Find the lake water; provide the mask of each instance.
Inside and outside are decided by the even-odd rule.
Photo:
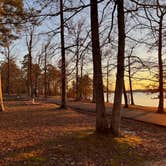
[[[153,99],[155,98],[159,95],[157,93],[153,93],[139,92],[133,92],[134,100],[135,104],[138,105],[147,106],[158,107],[158,104],[159,100],[157,99]],[[109,93],[109,102],[113,103],[114,95],[114,93]],[[127,93],[128,99],[128,101],[130,101],[130,97],[129,93]],[[164,102],[164,107],[166,107],[166,98]],[[122,102],[124,105],[124,97],[123,95]],[[105,102],[106,100],[106,92],[105,94]]]

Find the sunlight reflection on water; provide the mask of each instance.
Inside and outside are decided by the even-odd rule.
[[[136,105],[149,106],[156,107],[158,106],[158,102],[159,100],[157,98],[158,94],[157,93],[153,93],[139,92],[133,92],[134,97],[134,101]],[[113,102],[114,95],[113,93],[109,93],[109,102],[113,103],[111,102]],[[128,94],[127,94],[129,102],[130,100],[130,95]],[[166,98],[164,102],[164,107],[166,107]],[[124,98],[123,96],[122,102],[124,105]],[[105,94],[105,102],[106,100],[106,92]]]

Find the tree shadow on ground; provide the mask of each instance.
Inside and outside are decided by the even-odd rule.
[[[23,164],[28,165],[39,165],[43,166],[44,165],[48,166],[55,165],[61,166],[74,165],[86,166],[91,165],[96,165],[101,166],[103,165],[118,166],[122,165],[131,166],[143,165],[145,158],[144,159],[135,152],[135,147],[141,142],[140,138],[132,136],[126,136],[119,138],[114,138],[110,135],[104,136],[95,134],[93,130],[85,130],[81,131],[75,132],[70,132],[67,134],[62,135],[54,139],[49,139],[44,141],[40,144],[35,145],[30,147],[27,147],[23,149],[18,149],[14,151],[16,153],[7,154],[7,156],[11,156],[17,161],[12,162],[11,165],[15,165],[20,166]]]
[[[85,114],[75,112],[70,109],[66,110],[59,110],[57,105],[45,105],[37,107],[34,110],[30,107],[20,111],[17,110],[13,112],[2,112],[0,115],[0,165],[4,165],[11,166],[9,165],[19,166],[26,165],[31,166],[35,165],[48,166],[70,166],[74,165],[86,166],[90,165],[101,166],[105,165],[112,166],[137,166],[141,165],[145,162],[153,159],[158,160],[160,156],[164,156],[165,128],[128,120],[123,121],[122,128],[128,131],[122,138],[113,138],[111,135],[103,136],[95,134],[93,129],[95,125],[95,116],[88,116]],[[153,144],[155,146],[148,147]],[[156,148],[157,144],[160,148]],[[148,141],[145,145],[145,140]],[[161,149],[160,143],[163,147]],[[159,140],[160,144],[158,144]]]

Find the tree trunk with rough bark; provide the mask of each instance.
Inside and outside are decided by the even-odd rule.
[[[106,73],[107,77],[107,89],[106,87],[107,90],[106,97],[106,101],[108,104],[109,100],[109,61],[107,61],[107,75]]]
[[[130,63],[131,54],[128,58],[128,68],[129,80],[130,94],[131,101],[131,105],[135,105],[134,102],[133,92],[132,85],[131,72],[131,61]]]
[[[93,90],[92,103],[96,103],[96,99],[95,88],[95,81],[94,83],[95,78],[95,74],[93,72]]]
[[[10,50],[8,45],[7,50],[7,71],[8,69],[7,74],[7,92],[9,96],[10,94]]]
[[[79,97],[81,101],[83,97],[82,95],[83,91],[82,93],[82,83],[83,71],[84,61],[84,57],[82,57],[81,60],[81,66],[80,73],[81,71],[80,76],[80,92]]]
[[[32,79],[32,50],[33,36],[33,30],[30,34],[30,38],[28,46],[28,71],[27,75],[28,79],[27,77],[28,81],[28,86],[27,84],[28,88],[28,95],[32,97],[33,97],[33,93],[32,92],[33,88]]]
[[[66,68],[65,55],[65,51],[64,36],[64,23],[63,8],[63,0],[60,0],[60,15],[61,31],[61,63],[62,61],[61,66],[61,106],[59,106],[63,109],[67,108],[66,107]]]
[[[79,45],[78,40],[77,38],[76,45],[77,45],[76,48],[77,46],[76,51],[76,99],[75,97],[76,101],[79,101],[80,100],[79,95],[79,78],[78,71],[79,57],[79,52],[78,48],[79,50],[78,46],[79,47],[78,43]]]
[[[128,108],[128,101],[126,89],[125,84],[125,80],[124,82],[123,89],[124,99],[125,103],[124,108]]]
[[[161,14],[160,18],[159,27],[159,32],[158,36],[159,34],[158,49],[158,58],[159,74],[159,100],[158,111],[156,112],[160,113],[164,113],[164,96],[163,81],[163,69],[162,54],[162,27],[163,21],[163,17]]]
[[[104,100],[103,85],[102,75],[101,58],[100,46],[99,37],[99,32],[98,15],[98,11],[97,0],[90,0],[90,5],[91,11],[90,9],[91,15],[91,27],[92,45],[92,51],[93,61],[94,79],[94,88],[95,92],[96,108],[96,132],[99,133],[107,133],[108,131],[108,125],[106,117]]]
[[[47,51],[45,46],[45,50],[44,55],[45,53],[44,58],[44,95],[46,99],[47,97]]]
[[[118,23],[118,46],[117,69],[116,84],[115,91],[114,102],[112,112],[111,130],[111,131],[115,136],[119,136],[120,134],[121,113],[121,108],[122,94],[124,85],[124,71],[125,47],[125,31],[124,14],[124,1],[122,0],[118,0],[116,1],[117,5]]]

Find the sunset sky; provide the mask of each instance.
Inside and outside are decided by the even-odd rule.
[[[131,30],[130,31],[129,35],[133,37],[134,39],[141,40],[142,44],[140,43],[133,52],[133,56],[137,56],[143,61],[145,61],[145,66],[146,64],[147,66],[146,61],[149,61],[157,63],[157,50],[155,47],[151,48],[146,46],[143,42],[144,41],[150,42],[154,42],[154,39],[148,35],[149,33],[150,32],[145,29],[144,31],[139,29],[130,30],[129,24],[134,26],[134,22],[130,20],[128,22],[128,17],[126,17],[126,31]],[[133,88],[136,89],[144,89],[150,84],[155,84],[149,80],[153,80],[154,79],[152,73],[147,70],[148,69],[138,71],[134,76],[138,79],[133,79]],[[23,56],[27,54],[27,51],[25,39],[26,36],[25,33],[21,33],[23,34],[20,34],[20,39],[16,41],[13,43],[14,47],[12,53],[12,55],[20,57],[16,59],[18,65],[21,66],[21,61],[23,60]],[[58,26],[59,22],[59,17],[55,17],[57,18],[46,19],[43,23],[41,27],[37,27],[36,30],[36,35],[40,33],[43,33],[51,30]],[[33,61],[35,62],[36,58],[36,54],[38,54],[41,50],[43,45],[43,41],[46,41],[45,36],[41,36],[37,37],[35,35],[34,42],[35,43],[33,50],[33,54],[34,56]],[[87,17],[89,13],[89,8],[88,8],[84,10],[72,20],[75,21],[84,18],[86,21],[85,30],[86,28],[85,32],[89,30],[89,17]],[[84,72],[85,74],[89,74],[92,78],[92,62],[87,62],[85,65]],[[57,66],[57,61],[59,60],[60,54],[60,50],[56,50],[54,57],[50,59],[50,61],[53,65]],[[113,70],[110,74],[110,89],[114,89],[115,82],[115,78],[116,70]],[[126,55],[127,57],[130,51],[130,47],[136,43],[126,37]],[[111,22],[111,17],[106,16],[100,29],[102,30],[104,26],[110,26]],[[111,47],[110,49],[110,54],[113,54],[113,58],[110,58],[110,62],[114,64],[116,63],[115,57],[116,57],[117,52],[117,48],[112,52]],[[52,42],[58,45],[59,45],[60,41],[60,37],[61,36],[57,35],[53,38]],[[114,29],[113,31],[114,33],[112,37],[116,40],[117,40],[117,32],[116,25],[114,25]],[[100,4],[99,7],[99,15],[101,18],[101,12],[103,8],[104,4]],[[163,59],[165,59],[166,57],[166,52],[164,48],[163,53]],[[90,60],[91,58],[91,52],[89,51],[87,56]],[[106,61],[103,57],[103,68],[106,64],[107,59]],[[128,90],[128,78],[126,78],[126,87]],[[67,37],[66,43],[66,47],[69,43],[68,42],[68,37]],[[30,5],[33,1],[29,0],[28,2]],[[48,9],[44,11],[46,14],[49,10]],[[82,37],[86,34],[83,32]],[[72,65],[68,68],[72,69]],[[107,12],[109,12],[109,8],[108,7]],[[104,47],[103,52],[106,51]],[[103,70],[103,74],[105,72],[104,68]],[[115,15],[115,21],[116,19],[116,13]],[[157,69],[153,70],[151,71],[155,71]],[[56,6],[53,8],[56,9]],[[85,1],[86,3],[89,1]],[[67,18],[68,14],[66,14]],[[67,36],[67,32],[66,30],[66,34]],[[104,81],[105,83],[105,79],[104,77]],[[143,21],[145,20],[140,20]],[[101,42],[102,44],[102,39]],[[166,62],[165,60],[164,63]]]

